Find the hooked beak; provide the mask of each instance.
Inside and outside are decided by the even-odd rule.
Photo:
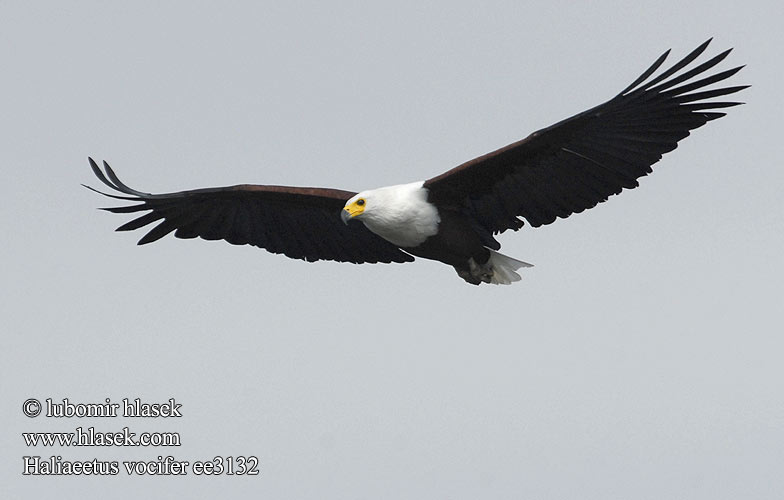
[[[351,219],[352,219],[352,214],[345,208],[341,210],[341,219],[346,226]]]

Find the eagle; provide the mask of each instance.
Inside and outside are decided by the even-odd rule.
[[[532,265],[502,254],[495,236],[509,229],[517,231],[527,223],[536,228],[591,208],[626,189],[637,188],[639,178],[652,172],[651,167],[695,129],[726,114],[718,110],[743,103],[711,99],[744,90],[748,85],[706,89],[709,85],[729,79],[744,66],[705,75],[728,56],[732,48],[687,69],[709,47],[710,39],[655,77],[671,50],[661,55],[645,72],[611,100],[538,131],[521,140],[467,162],[427,180],[355,192],[337,189],[267,185],[239,185],[160,194],[140,192],[125,185],[104,160],[102,170],[92,158],[87,158],[96,177],[119,195],[87,188],[112,198],[138,203],[102,209],[124,214],[146,212],[116,229],[127,232],[158,222],[137,244],[151,243],[174,231],[174,237],[224,240],[233,245],[252,245],[287,257],[309,261],[326,260],[356,263],[405,263],[419,257],[449,264],[467,284],[509,284],[521,279],[517,271]]]

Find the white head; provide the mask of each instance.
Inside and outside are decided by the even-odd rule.
[[[423,188],[423,181],[413,183],[386,187],[360,192],[346,202],[340,218],[345,222],[354,219],[362,221],[368,229],[398,246],[416,246],[437,232],[439,217],[436,207],[427,202],[427,190]]]
[[[375,219],[399,219],[418,215],[417,213],[418,205],[425,202],[427,197],[427,191],[422,188],[423,181],[407,184],[388,186],[360,192],[347,201],[343,210],[342,217],[345,222],[352,219],[362,220],[367,223]]]

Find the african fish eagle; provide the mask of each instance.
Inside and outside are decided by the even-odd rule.
[[[242,185],[151,195],[124,185],[105,161],[103,171],[89,158],[93,172],[105,185],[127,196],[100,193],[113,198],[142,203],[103,209],[116,213],[149,212],[119,227],[118,231],[134,230],[160,220],[138,243],[154,242],[171,232],[178,238],[222,239],[237,245],[249,244],[296,259],[368,263],[411,262],[415,256],[450,264],[466,282],[476,285],[482,283],[507,284],[520,279],[517,269],[531,265],[501,254],[494,235],[523,227],[525,219],[534,228],[592,207],[623,190],[637,187],[639,178],[651,172],[651,167],[694,129],[725,114],[716,110],[742,104],[738,102],[711,102],[707,99],[735,93],[749,86],[735,86],[702,91],[707,86],[733,76],[742,66],[693,80],[721,62],[731,49],[687,70],[683,70],[706,50],[710,39],[667,70],[652,78],[671,51],[664,52],[639,78],[611,100],[535,133],[524,139],[470,161],[426,181],[372,189],[357,193],[335,189],[253,185]]]

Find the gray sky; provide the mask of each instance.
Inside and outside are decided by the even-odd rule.
[[[333,4],[190,3],[3,3],[0,19],[3,103],[0,138],[3,155],[3,285],[2,412],[0,497],[155,498],[415,498],[696,499],[779,498],[784,486],[784,410],[781,323],[784,232],[781,155],[781,2],[706,2],[562,2]],[[128,218],[95,210],[112,203],[78,186],[81,182],[97,186],[85,158],[107,159],[131,187],[154,192],[246,183],[326,186],[357,190],[427,178],[610,98],[669,47],[678,58],[712,35],[711,55],[735,46],[723,68],[748,64],[732,83],[755,85],[739,97],[748,104],[697,131],[655,167],[639,188],[552,226],[502,235],[503,253],[536,264],[511,287],[468,286],[447,266],[422,260],[406,265],[309,264],[226,243],[167,239],[139,248],[140,233],[112,233]],[[23,455],[61,455],[64,460],[154,460],[159,454],[192,461],[239,455],[260,458],[260,476],[180,477],[22,477]],[[19,410],[29,397],[90,402],[128,398],[182,403],[183,418],[162,420],[26,418]],[[182,435],[180,448],[27,448],[21,432],[70,431],[79,426],[105,431],[176,431]]]

